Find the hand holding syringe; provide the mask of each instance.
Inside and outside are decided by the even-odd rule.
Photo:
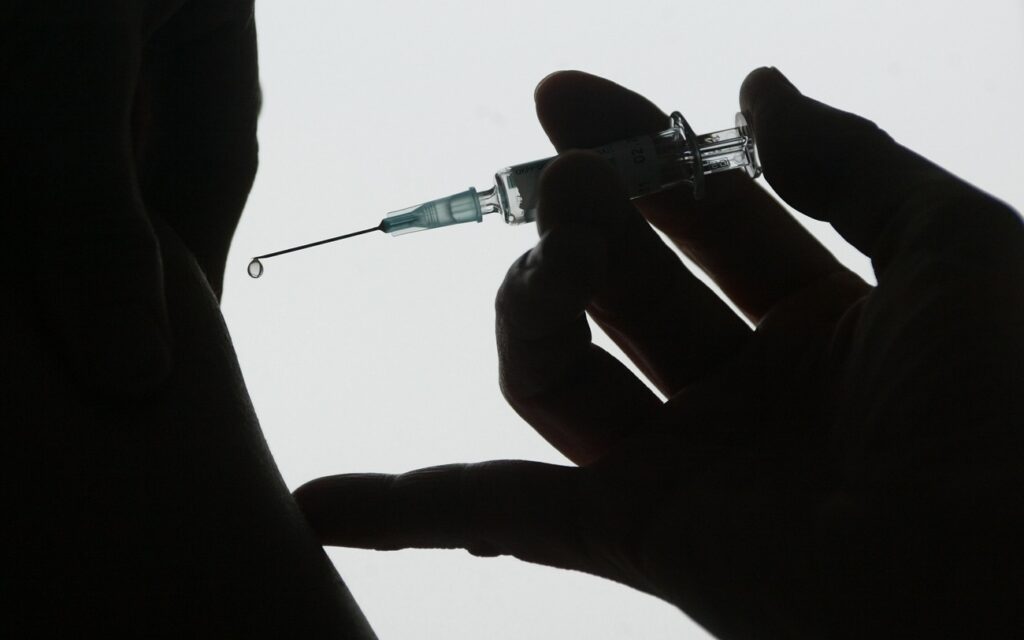
[[[761,174],[754,143],[742,114],[737,114],[734,128],[697,136],[679,112],[673,112],[669,129],[647,135],[637,136],[602,146],[593,150],[613,165],[628,196],[638,198],[683,183],[691,185],[696,199],[703,196],[705,175],[735,169],[744,169],[752,178]],[[537,189],[541,173],[553,158],[539,160],[502,169],[495,176],[495,186],[485,191],[469,190],[392,212],[374,227],[254,257],[248,266],[248,274],[256,279],[264,273],[263,259],[379,230],[396,235],[468,222],[480,222],[485,214],[500,213],[508,225],[535,221],[538,207]]]

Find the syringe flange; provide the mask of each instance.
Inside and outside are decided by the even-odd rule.
[[[705,191],[704,173],[700,147],[697,136],[682,114],[678,111],[674,111],[670,116],[672,127],[683,131],[684,140],[691,154],[692,162],[692,170],[690,180],[694,198],[698,200],[703,198]]]

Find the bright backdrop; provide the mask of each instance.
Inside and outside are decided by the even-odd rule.
[[[507,227],[494,215],[485,222],[396,238],[378,234],[267,261],[265,276],[256,282],[244,274],[249,256],[376,224],[385,212],[467,188],[488,186],[494,169],[551,154],[533,114],[534,85],[552,70],[575,68],[603,75],[648,96],[665,111],[680,109],[699,132],[731,127],[739,85],[749,69],[774,64],[808,95],[874,119],[900,141],[1016,206],[1024,206],[1024,143],[1020,115],[1024,102],[1024,5],[1020,1],[722,2],[573,0],[473,1],[257,0],[265,107],[260,124],[261,168],[229,261],[223,308],[269,445],[290,488],[319,475],[357,471],[397,472],[446,462],[509,458],[564,462],[503,403],[497,385],[493,325],[493,296],[509,264],[536,240],[533,226]],[[705,633],[669,604],[597,578],[500,559],[479,559],[459,551],[375,552],[331,549],[331,557],[382,638],[589,638],[707,638]],[[836,253],[868,278],[868,262],[843,245],[828,227],[809,225]]]

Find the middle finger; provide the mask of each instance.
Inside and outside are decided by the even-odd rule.
[[[647,219],[667,235],[679,249],[705,271],[747,317],[757,324],[778,302],[805,287],[845,268],[764,189],[741,173],[734,171],[707,177],[707,196],[696,202],[685,185],[638,199],[637,206]],[[667,128],[668,116],[645,98],[607,80],[580,72],[561,72],[543,80],[536,93],[538,116],[556,148],[593,147],[614,140]]]
[[[718,296],[689,272],[674,252],[661,240],[628,200],[610,166],[594,154],[577,152],[565,154],[543,174],[537,225],[541,233],[566,229],[586,229],[602,237],[606,246],[607,262],[604,276],[591,293],[586,310],[657,388],[667,396],[671,396],[727,359],[745,343],[750,334],[748,327]]]

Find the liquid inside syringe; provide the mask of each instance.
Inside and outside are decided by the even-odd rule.
[[[754,141],[742,114],[737,114],[734,128],[697,136],[679,112],[671,115],[671,127],[663,131],[634,137],[601,146],[593,150],[613,165],[629,197],[637,198],[681,184],[690,184],[697,199],[703,196],[705,175],[742,168],[752,179],[761,174]],[[397,235],[469,222],[481,222],[484,215],[499,213],[509,225],[535,221],[537,215],[539,182],[542,170],[555,158],[551,157],[505,168],[496,173],[494,186],[482,192],[472,188],[453,195],[429,201],[390,213],[374,227],[254,257],[247,267],[249,275],[258,279],[264,272],[263,259],[376,231]]]

